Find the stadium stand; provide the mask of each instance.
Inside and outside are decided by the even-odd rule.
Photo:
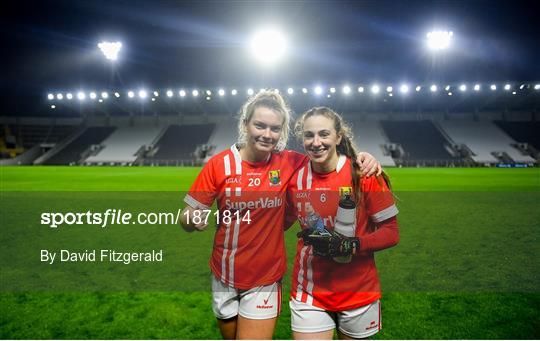
[[[200,165],[214,154],[230,147],[236,140],[236,120],[229,115],[216,116],[194,115],[156,115],[152,116],[95,116],[84,118],[40,118],[36,117],[14,118],[0,117],[0,153],[2,165],[46,164],[50,165],[90,164],[123,165]],[[540,159],[540,123],[534,114],[520,116],[513,112],[509,121],[508,115],[497,111],[467,112],[453,113],[399,113],[385,112],[379,113],[363,112],[345,117],[353,129],[355,143],[360,149],[371,153],[385,166],[469,166],[522,163],[530,165]],[[287,148],[304,153],[302,145],[291,132]]]
[[[389,140],[398,146],[399,151],[394,157],[399,164],[420,164],[424,165],[434,163],[446,163],[459,162],[460,158],[451,154],[451,144],[432,122],[427,120],[422,120],[418,121],[381,121],[381,125]]]
[[[41,161],[42,164],[51,165],[63,165],[79,163],[83,157],[83,153],[93,145],[98,145],[112,133],[117,128],[113,127],[88,127],[67,144],[62,147],[46,159]]]
[[[526,144],[525,149],[529,149],[532,153],[538,157],[538,153],[540,152],[540,122],[536,122],[516,121],[512,122],[506,121],[495,121],[494,123],[510,136],[518,143]],[[531,150],[530,146],[531,146],[535,149]]]
[[[142,126],[132,126],[120,127],[113,132],[110,136],[103,140],[97,151],[84,160],[84,164],[130,164],[136,161],[136,160],[145,149],[153,143],[155,139],[165,127],[157,125],[153,126]]]
[[[389,142],[378,122],[370,121],[360,121],[350,120],[354,136],[354,140],[359,149],[363,151],[367,151],[371,154],[384,166],[395,166],[396,164],[386,148]]]
[[[206,161],[214,154],[219,152],[230,147],[236,140],[237,132],[235,122],[232,118],[221,120],[216,124],[208,140],[208,144],[211,148],[210,152],[207,156],[205,160]]]
[[[50,143],[54,144],[59,142],[71,134],[77,127],[69,125],[15,125],[11,127],[11,131],[17,139],[18,144],[25,148],[25,149],[30,148],[41,143]]]
[[[475,162],[482,164],[492,164],[502,162],[535,163],[534,159],[527,155],[523,155],[519,150],[512,146],[517,143],[502,131],[492,121],[441,121],[440,125],[457,145],[464,145],[472,152],[471,157]]]
[[[200,124],[198,125],[170,125],[157,140],[152,149],[145,157],[145,161],[151,161],[155,163],[168,163],[172,161],[186,161],[200,158],[204,159],[207,155],[194,155],[199,146],[202,153],[204,154],[201,147],[207,145],[211,134],[214,129],[214,124]]]
[[[18,155],[22,154],[24,152],[24,148],[18,145],[16,138],[11,132],[9,125],[2,125],[0,132],[0,159],[7,159],[14,158]]]

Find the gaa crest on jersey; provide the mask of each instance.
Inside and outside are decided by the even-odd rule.
[[[269,177],[270,185],[272,186],[276,186],[281,184],[280,174],[280,170],[272,170],[270,171],[269,172]]]
[[[347,195],[352,196],[352,187],[339,187],[339,193],[341,199]]]

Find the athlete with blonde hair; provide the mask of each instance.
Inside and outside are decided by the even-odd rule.
[[[254,95],[242,107],[238,124],[238,141],[228,149],[213,156],[201,171],[184,200],[187,205],[182,214],[182,225],[186,231],[203,231],[207,226],[204,221],[188,218],[202,215],[200,210],[208,210],[216,199],[221,218],[215,233],[214,246],[211,258],[213,310],[217,318],[221,333],[225,339],[271,339],[280,310],[281,298],[281,281],[286,269],[286,260],[284,240],[284,222],[287,185],[298,167],[304,163],[307,157],[294,151],[284,150],[287,142],[290,117],[290,110],[277,91],[267,90]],[[380,171],[380,166],[371,155],[364,153],[359,159],[368,174]]]

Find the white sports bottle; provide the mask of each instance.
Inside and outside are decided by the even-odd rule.
[[[356,205],[348,193],[339,201],[335,222],[334,232],[335,231],[347,237],[354,237],[356,228]],[[347,256],[342,256],[333,258],[335,262],[342,263],[349,263],[352,259],[352,255]]]

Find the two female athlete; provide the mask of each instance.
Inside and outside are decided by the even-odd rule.
[[[184,200],[187,204],[182,215],[182,225],[186,231],[204,230],[207,225],[204,220],[188,218],[201,215],[201,210],[209,210],[215,200],[221,219],[217,225],[210,265],[212,273],[212,305],[222,336],[226,339],[271,339],[280,310],[281,298],[281,281],[286,269],[284,234],[287,186],[298,168],[307,162],[307,156],[285,149],[289,133],[290,111],[282,97],[275,91],[262,91],[251,98],[243,105],[238,123],[238,141],[228,149],[213,156],[201,171]],[[380,172],[380,166],[372,156],[361,152],[357,162],[366,175]]]

